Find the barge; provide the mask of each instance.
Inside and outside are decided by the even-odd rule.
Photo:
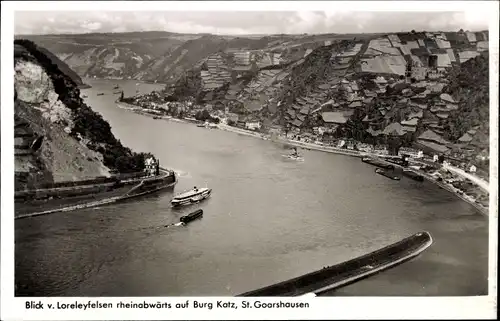
[[[374,170],[376,171],[375,172],[380,175],[384,176],[393,180],[400,180],[400,177],[396,175],[392,174],[394,173],[389,173],[382,169],[378,168]]]
[[[394,165],[383,162],[373,158],[367,157],[363,157],[362,160],[362,162],[367,163],[374,166],[386,169],[394,169]]]
[[[344,262],[339,264],[328,267],[282,282],[256,290],[243,293],[237,296],[255,297],[270,296],[300,296],[308,294],[321,295],[330,291],[337,289],[393,267],[418,256],[425,250],[432,245],[433,241],[429,233],[424,231],[411,236],[373,252]]]
[[[402,167],[407,167],[408,165],[408,161],[404,159],[396,158],[387,158],[383,161],[390,163],[398,165]]]
[[[202,217],[203,215],[203,210],[201,209],[199,209],[187,215],[183,216],[180,218],[180,222],[186,224],[194,220]]]
[[[422,182],[424,181],[424,177],[422,175],[418,174],[411,170],[403,170],[403,175],[412,179],[416,181]]]

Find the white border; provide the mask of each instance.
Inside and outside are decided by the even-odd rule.
[[[328,10],[329,6],[335,6],[335,10],[351,11],[449,11],[482,12],[489,17],[490,71],[490,197],[489,297],[427,297],[417,298],[405,297],[383,298],[379,297],[369,298],[303,298],[303,301],[311,302],[312,309],[295,310],[291,309],[284,310],[227,310],[197,311],[192,309],[164,311],[150,310],[89,310],[83,313],[73,310],[57,314],[47,310],[38,313],[34,310],[23,310],[25,300],[14,298],[14,262],[13,175],[13,89],[13,39],[13,19],[15,10],[48,11],[158,11],[160,2],[120,2],[118,7],[116,2],[48,2],[2,2],[1,37],[2,64],[1,127],[3,132],[1,136],[1,168],[4,175],[1,175],[1,296],[1,319],[50,319],[54,320],[103,319],[137,320],[170,319],[315,319],[362,319],[366,318],[381,319],[407,318],[411,319],[424,318],[494,318],[496,314],[497,249],[498,191],[498,56],[499,25],[498,5],[496,1],[471,1],[463,2],[441,1],[417,1],[413,2],[399,1],[378,2],[374,1],[336,2],[323,1],[317,2],[271,2],[167,2],[165,10],[176,11],[192,11],[194,7],[198,11],[299,11]],[[210,300],[196,297],[170,299],[182,302],[186,300]],[[109,302],[121,300],[116,298],[106,298]],[[150,298],[155,303],[160,298]],[[75,299],[60,299],[69,302]],[[120,298],[129,301],[133,298]],[[235,302],[243,299],[233,298]],[[89,299],[82,298],[83,303]]]

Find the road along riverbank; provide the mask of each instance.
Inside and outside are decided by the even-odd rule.
[[[433,240],[431,236],[428,232],[420,232],[409,237],[378,250],[351,260],[310,273],[292,279],[259,289],[241,294],[239,296],[253,297],[258,296],[298,296],[313,293],[319,295],[324,292],[334,290],[398,265],[417,256],[433,244]]]

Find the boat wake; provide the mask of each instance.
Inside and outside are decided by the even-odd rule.
[[[181,227],[186,225],[186,224],[182,222],[177,222],[179,223],[169,224],[168,224],[161,226],[154,227],[157,229],[166,228],[177,227]]]
[[[155,230],[167,228],[177,227],[181,227],[186,225],[186,224],[182,222],[177,222],[179,223],[174,223],[162,225],[152,226],[143,227],[136,230]]]
[[[191,176],[189,172],[184,171],[176,169],[173,169],[174,173],[175,171],[176,176],[181,177],[190,178]]]

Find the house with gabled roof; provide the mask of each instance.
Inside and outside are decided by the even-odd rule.
[[[400,124],[396,122],[390,124],[383,130],[382,134],[389,136],[401,136],[405,135],[405,132]]]
[[[434,153],[443,154],[448,152],[451,150],[447,146],[451,144],[451,143],[442,138],[440,135],[431,130],[427,130],[417,138],[416,146],[417,144],[421,148],[426,152],[430,154]]]

